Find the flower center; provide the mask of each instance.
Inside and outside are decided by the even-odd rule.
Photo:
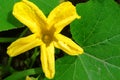
[[[50,43],[52,38],[51,39],[50,35],[43,35],[42,39],[44,43]]]

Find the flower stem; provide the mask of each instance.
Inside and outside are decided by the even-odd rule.
[[[19,38],[24,36],[27,31],[28,31],[28,28],[27,28],[20,34]]]
[[[8,66],[10,67],[12,59],[12,57],[9,57],[8,62]]]
[[[32,62],[30,66],[31,69],[33,65],[36,59],[36,58],[39,54],[38,48],[35,48],[33,55],[31,57]]]

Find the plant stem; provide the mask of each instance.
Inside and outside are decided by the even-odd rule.
[[[33,55],[31,56],[32,62],[30,66],[31,69],[35,61],[37,56],[39,55],[38,48],[35,48]]]
[[[28,30],[28,28],[27,28],[20,34],[19,38],[23,36],[24,36],[24,35]]]

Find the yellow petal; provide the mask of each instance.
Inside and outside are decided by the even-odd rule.
[[[47,26],[46,22],[46,18],[43,13],[36,5],[31,2],[30,2],[27,0],[22,0],[22,1],[15,4],[13,10],[13,14],[18,20],[24,24],[34,33],[40,32],[40,29],[45,27],[46,24]]]
[[[40,45],[42,42],[41,40],[37,39],[35,34],[31,35],[27,37],[21,38],[13,42],[7,49],[7,54],[12,57],[16,56],[20,54],[33,48]]]
[[[50,79],[52,79],[54,77],[55,71],[55,63],[54,52],[54,48],[53,43],[48,44],[50,45],[44,45],[46,44],[41,45],[41,59],[42,67],[46,77]]]
[[[74,20],[77,18],[79,19],[81,17],[77,15],[79,14],[76,13],[76,9],[74,5],[72,5],[72,3],[68,1],[66,2],[64,2],[59,5],[53,10],[51,12],[48,17],[48,22],[50,25],[48,26],[52,26],[50,27],[54,26],[56,30],[56,33],[59,33],[65,26],[69,24]]]
[[[55,36],[57,40],[54,42],[55,47],[56,47],[64,51],[68,54],[71,55],[75,55],[82,54],[83,53],[83,49],[71,40],[71,39],[64,36],[60,34],[58,34]]]

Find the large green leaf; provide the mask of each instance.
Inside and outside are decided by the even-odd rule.
[[[106,61],[120,67],[120,33],[120,8],[118,4],[113,0],[103,0],[105,1],[99,0],[90,0],[89,2],[82,4],[78,4],[77,7],[78,12],[82,17],[82,19],[81,20],[77,20],[72,24],[71,25],[71,30],[73,37],[77,43],[81,45],[84,48],[85,52],[86,52],[96,57]]]
[[[77,5],[77,9],[78,13],[82,18],[79,20],[75,20],[71,25],[71,32],[74,40],[80,45],[84,48],[85,53],[82,55],[81,55],[74,57],[66,56],[56,61],[56,75],[54,80],[120,80],[120,8],[118,4],[113,0],[90,0],[86,3],[81,3]]]
[[[12,11],[13,5],[17,2],[22,0],[0,0],[0,31],[2,31],[18,28],[24,26],[16,19],[15,18],[12,14]],[[43,9],[43,11],[47,16],[49,12],[57,5],[58,5],[59,1],[60,0],[44,0],[46,1],[42,0],[29,0],[35,3],[42,11]]]
[[[84,53],[86,54],[75,57],[71,56],[67,56],[57,61],[56,66],[57,64],[56,69],[56,75],[54,79],[52,80],[120,80],[120,67],[114,65],[100,59],[89,54],[90,53]]]

